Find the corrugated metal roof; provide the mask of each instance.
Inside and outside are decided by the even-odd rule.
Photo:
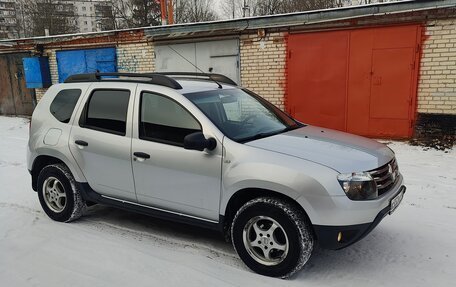
[[[118,32],[144,30],[146,36],[153,37],[165,36],[175,38],[184,35],[205,33],[210,34],[218,34],[222,32],[229,32],[233,33],[251,29],[289,27],[307,25],[342,20],[373,16],[446,8],[456,7],[456,0],[409,0],[405,1],[372,4],[310,11],[266,16],[262,16],[228,20],[193,23],[146,27],[98,32],[69,34],[17,39],[12,39],[0,40],[0,46],[8,46],[18,41],[22,41],[29,40],[35,43],[45,43],[76,39],[114,35]]]

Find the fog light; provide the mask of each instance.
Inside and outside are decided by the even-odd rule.
[[[340,242],[341,242],[342,238],[342,232],[339,232],[337,237],[337,241]]]

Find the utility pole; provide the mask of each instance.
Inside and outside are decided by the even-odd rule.
[[[158,0],[160,1],[161,17],[161,21],[162,25],[173,24],[174,24],[174,13],[173,4],[172,0]]]
[[[168,4],[168,24],[170,25],[174,24],[174,17],[173,4],[173,0],[167,0]]]
[[[195,8],[194,13],[194,18],[192,22],[197,22],[196,19],[198,19],[199,15],[198,17],[198,5],[197,0],[194,0],[194,10]]]
[[[167,25],[167,18],[166,20],[167,9],[166,0],[160,0],[161,16],[161,24],[163,25]]]
[[[246,17],[246,13],[248,10],[248,18],[250,15],[250,8],[246,1],[247,0],[244,0],[243,3],[243,8],[242,6],[243,14],[244,19]]]

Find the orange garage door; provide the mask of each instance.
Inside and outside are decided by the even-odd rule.
[[[411,136],[415,111],[417,76],[417,62],[419,58],[419,48],[421,29],[419,25],[405,26],[297,34],[289,35],[288,44],[289,56],[287,70],[287,110],[296,118],[307,123],[373,137],[386,137],[405,138]]]

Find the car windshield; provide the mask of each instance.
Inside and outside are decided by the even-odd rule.
[[[302,125],[294,120],[279,109],[265,100],[249,91],[240,89],[222,89],[200,92],[183,94],[192,102],[229,138],[238,142],[245,142],[270,136],[301,127]]]

